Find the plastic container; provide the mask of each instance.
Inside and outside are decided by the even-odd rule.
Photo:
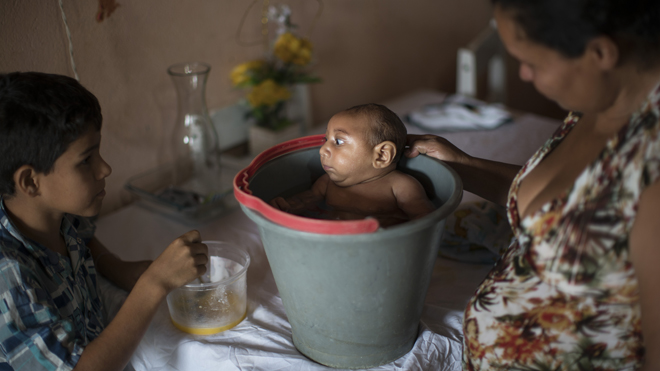
[[[258,155],[251,165],[238,174],[234,181],[235,195],[245,213],[258,224],[264,247],[292,329],[293,342],[300,352],[319,363],[336,368],[368,368],[391,362],[410,351],[416,339],[424,302],[437,254],[445,219],[458,205],[462,196],[462,184],[458,176],[442,162],[425,156],[401,160],[400,170],[412,174],[422,183],[430,199],[439,208],[425,217],[385,229],[379,228],[377,220],[341,221],[317,220],[289,215],[269,206],[265,201],[281,195],[285,197],[309,188],[315,179],[323,174],[318,151],[323,142],[323,135],[290,140]]]
[[[172,322],[179,329],[185,332],[198,335],[208,335],[227,330],[235,326],[245,318],[247,311],[247,290],[246,275],[250,260],[249,254],[241,248],[231,244],[215,241],[204,241],[209,250],[209,264],[207,264],[207,272],[200,280],[176,289],[167,295],[167,302]]]

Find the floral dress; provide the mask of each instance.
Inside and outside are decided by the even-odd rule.
[[[467,370],[633,370],[643,365],[644,351],[642,336],[638,284],[630,258],[628,239],[634,222],[641,192],[660,177],[660,86],[655,87],[643,105],[607,144],[595,161],[587,166],[569,189],[542,206],[540,210],[523,218],[518,215],[517,196],[521,180],[555,148],[579,120],[579,116],[570,114],[554,135],[524,166],[512,183],[507,206],[509,220],[515,235],[513,243],[481,284],[468,304],[464,316],[463,368]]]

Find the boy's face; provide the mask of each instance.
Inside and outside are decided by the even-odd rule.
[[[340,113],[332,117],[328,124],[326,132],[326,141],[320,150],[321,162],[325,171],[336,185],[346,187],[365,182],[376,176],[376,170],[372,164],[373,149],[368,143],[366,138],[369,128],[367,118],[362,115],[352,115]]]
[[[69,145],[67,150],[56,160],[52,171],[48,174],[40,174],[39,187],[41,202],[44,212],[53,214],[66,213],[84,216],[93,216],[99,214],[105,193],[105,179],[112,171],[110,167],[102,158],[99,151],[101,139],[100,132],[91,128]]]

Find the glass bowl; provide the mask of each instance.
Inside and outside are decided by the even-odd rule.
[[[167,297],[167,302],[172,322],[179,329],[185,332],[198,335],[206,335],[218,333],[232,328],[238,324],[245,318],[247,311],[247,288],[246,275],[250,260],[249,254],[243,249],[233,244],[219,241],[203,241],[208,246],[209,256],[206,274],[189,284],[173,290]]]

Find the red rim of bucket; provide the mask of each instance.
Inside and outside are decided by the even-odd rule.
[[[284,154],[294,151],[323,145],[326,137],[322,134],[299,138],[287,141],[272,147],[262,152],[251,162],[249,166],[239,172],[235,177],[233,183],[235,196],[239,203],[250,209],[257,211],[270,221],[291,229],[305,232],[336,235],[372,233],[379,229],[379,222],[375,219],[368,219],[344,221],[322,220],[298,216],[284,212],[271,206],[259,198],[253,195],[249,187],[249,180],[258,170],[262,166],[269,161]]]

